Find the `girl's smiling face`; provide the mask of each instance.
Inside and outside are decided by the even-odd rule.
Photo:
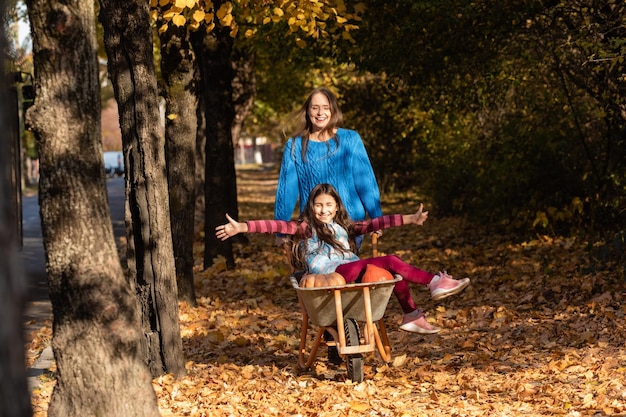
[[[337,203],[335,199],[331,196],[327,194],[321,194],[315,198],[313,206],[315,215],[316,218],[320,221],[327,224],[332,222],[337,212]]]
[[[311,122],[312,126],[314,132],[320,131],[325,128],[328,124],[330,120],[331,116],[331,109],[330,104],[328,98],[324,94],[320,93],[315,93],[312,97],[308,110],[308,116]]]

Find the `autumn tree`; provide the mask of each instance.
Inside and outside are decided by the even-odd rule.
[[[148,5],[140,1],[132,1],[121,3],[101,0],[99,17],[104,29],[104,41],[108,59],[108,67],[119,108],[125,167],[126,201],[126,217],[128,244],[127,259],[130,277],[135,286],[142,313],[143,347],[150,370],[153,376],[169,373],[179,376],[185,373],[179,323],[176,278],[171,234],[167,175],[165,165],[165,141],[160,119],[152,37]]]
[[[165,99],[166,107],[165,130],[166,164],[169,194],[171,228],[178,294],[178,299],[196,305],[193,271],[194,261],[193,249],[195,225],[195,202],[196,198],[195,157],[196,142],[199,125],[197,114],[199,102],[198,97],[199,75],[194,51],[191,45],[190,32],[186,25],[178,26],[173,25],[167,30],[160,31],[159,36],[161,56],[161,65],[162,95]],[[157,23],[162,26],[162,16]]]
[[[15,226],[16,220],[14,212],[15,189],[18,185],[11,178],[11,167],[16,165],[11,149],[17,136],[16,120],[18,112],[15,86],[11,92],[10,86],[13,81],[7,54],[9,48],[4,24],[0,32],[0,96],[5,98],[0,104],[0,131],[8,133],[0,145],[0,313],[2,317],[0,323],[0,371],[3,377],[0,383],[0,417],[24,417],[31,416],[32,412],[26,377],[22,322],[22,316],[27,293],[27,279],[19,264],[18,247],[18,234]],[[6,16],[7,6],[5,0],[0,0],[0,16]]]
[[[50,297],[54,314],[52,346],[57,367],[56,382],[48,412],[49,416],[79,416],[101,415],[156,416],[158,410],[149,372],[144,360],[137,299],[122,269],[113,234],[106,189],[100,132],[100,103],[94,15],[94,3],[90,1],[75,1],[62,4],[33,0],[27,2],[33,45],[36,99],[26,114],[26,121],[37,137],[41,157],[39,192],[41,219]]]
[[[161,14],[163,23],[157,30],[164,33],[171,26],[186,26],[194,32],[192,38],[201,74],[204,110],[206,141],[204,198],[205,202],[204,224],[205,240],[204,265],[209,266],[218,255],[224,256],[228,264],[233,265],[232,243],[218,241],[214,235],[214,227],[222,222],[224,213],[228,212],[235,216],[238,212],[232,134],[237,132],[237,124],[241,122],[242,117],[237,118],[236,110],[249,111],[251,105],[250,92],[243,88],[233,91],[234,81],[240,74],[232,68],[242,68],[254,61],[253,54],[238,55],[234,52],[247,50],[235,48],[235,43],[239,38],[252,39],[260,28],[267,25],[279,25],[284,28],[282,35],[289,34],[300,47],[306,46],[306,38],[317,39],[336,37],[351,40],[350,31],[356,28],[349,20],[358,20],[358,13],[362,12],[362,4],[355,5],[355,12],[349,12],[342,1],[314,1],[302,3],[295,1],[273,1],[260,4],[248,0],[232,1],[197,2],[193,0],[159,1],[153,0],[151,5]],[[247,95],[245,99],[236,106],[233,101]]]

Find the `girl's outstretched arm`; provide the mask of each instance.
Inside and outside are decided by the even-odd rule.
[[[416,213],[407,215],[403,215],[403,224],[413,224],[422,225],[426,220],[428,216],[428,211],[423,211],[423,203],[420,203],[419,207]]]
[[[221,240],[224,241],[233,236],[240,233],[244,233],[248,232],[248,227],[247,223],[241,223],[236,221],[226,214],[226,218],[228,221],[228,223],[216,227],[216,237]]]

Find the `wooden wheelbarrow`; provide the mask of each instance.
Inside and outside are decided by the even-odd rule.
[[[399,275],[394,280],[368,283],[356,283],[329,287],[301,288],[296,277],[291,276],[291,282],[297,293],[302,311],[302,326],[299,350],[298,365],[301,370],[311,368],[326,332],[332,335],[339,354],[346,363],[348,378],[355,382],[360,382],[364,379],[363,353],[373,352],[376,348],[384,362],[391,362],[391,349],[383,318],[391,294],[396,283],[402,279]],[[319,327],[309,353],[306,349],[309,323]],[[361,338],[359,323],[364,323],[364,333]],[[328,346],[334,343],[325,341]]]

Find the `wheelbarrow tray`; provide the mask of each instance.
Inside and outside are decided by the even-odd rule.
[[[371,312],[372,322],[382,319],[395,284],[403,278],[397,277],[393,280],[368,283],[355,283],[338,286],[334,286],[307,288],[300,287],[298,281],[292,276],[291,282],[303,303],[311,323],[318,326],[334,326],[337,322],[337,313],[334,295],[335,290],[340,290],[344,318],[354,319],[361,322],[366,321],[366,311],[363,293],[364,288],[369,287],[371,303]]]

